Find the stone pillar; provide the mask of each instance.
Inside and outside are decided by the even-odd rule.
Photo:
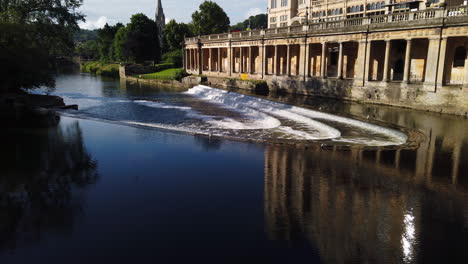
[[[310,70],[310,44],[306,43],[305,46],[305,58],[304,56],[305,62],[304,77],[305,81],[308,76],[309,78]]]
[[[426,65],[424,80],[424,86],[429,87],[435,86],[436,84],[438,67],[439,63],[439,55],[442,51],[440,50],[441,46],[441,38],[438,36],[439,37],[429,38]]]
[[[222,64],[221,49],[222,48],[218,48],[218,64],[217,71],[220,72],[222,71],[222,66],[221,68]]]
[[[273,63],[273,74],[277,76],[278,74],[278,46],[276,45],[274,46],[275,48]]]
[[[411,49],[412,43],[411,39],[407,39],[406,52],[405,57],[404,74],[403,79],[403,83],[409,83],[410,79],[410,75],[411,59]]]
[[[286,62],[286,75],[289,76],[291,75],[291,64],[290,51],[290,47],[291,47],[288,43],[287,47]]]
[[[326,78],[327,77],[326,74],[326,42],[322,42],[322,46],[321,63],[321,76],[322,78]]]
[[[355,86],[363,86],[364,84],[365,67],[366,55],[366,48],[367,44],[365,40],[363,40],[358,42],[358,52],[356,60],[355,74],[354,83]]]
[[[239,68],[239,73],[243,73],[244,69],[243,60],[243,47],[240,47],[240,53]]]
[[[388,82],[389,80],[388,75],[389,77],[389,62],[391,46],[391,42],[390,40],[386,40],[386,45],[384,61],[383,81],[384,82]]]
[[[339,52],[338,65],[338,69],[337,78],[342,79],[343,77],[343,42],[339,42]]]
[[[211,72],[212,70],[213,59],[212,54],[212,48],[210,48],[208,49],[209,53],[208,66],[208,71]]]
[[[252,48],[253,47],[249,46],[249,52],[248,57],[249,55],[248,61],[249,65],[248,66],[248,70],[249,74],[253,73],[252,67],[253,63],[252,52]]]
[[[229,44],[228,53],[228,63],[229,67],[228,72],[230,77],[232,75],[233,67],[233,47],[232,49],[231,44]]]
[[[198,50],[198,71],[199,75],[202,75],[203,73],[203,50],[200,43]]]
[[[298,62],[299,64],[299,73],[298,75],[305,77],[306,73],[305,75],[306,58],[305,60],[306,54],[306,44],[302,44],[300,45],[299,58]]]
[[[261,78],[264,79],[266,66],[266,48],[264,44],[262,44],[262,46],[260,48],[259,53],[261,57]]]
[[[365,63],[364,68],[364,75],[363,80],[364,78],[364,83],[363,85],[369,81],[370,75],[370,69],[371,55],[372,41],[368,41],[366,47]]]
[[[447,47],[447,37],[443,37],[440,41],[440,53],[438,62],[438,66],[437,77],[436,82],[437,86],[443,86],[445,82],[445,70]]]

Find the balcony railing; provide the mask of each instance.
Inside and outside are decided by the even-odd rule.
[[[273,28],[258,30],[238,32],[202,36],[193,38],[185,38],[186,45],[196,43],[199,41],[214,40],[220,40],[233,39],[263,36],[264,35],[269,36],[289,34],[314,33],[319,33],[319,31],[327,30],[328,33],[330,29],[349,28],[353,27],[357,29],[366,26],[379,25],[412,21],[437,19],[444,18],[449,19],[452,17],[459,17],[464,16],[468,17],[468,6],[460,6],[460,7],[445,9],[431,9],[413,12],[397,13],[366,17],[337,20],[323,21],[311,23],[307,25]]]

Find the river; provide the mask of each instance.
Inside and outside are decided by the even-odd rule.
[[[468,119],[418,111],[297,96],[275,95],[253,95],[245,92],[221,90],[203,86],[187,89],[157,88],[83,74],[57,76],[57,87],[52,93],[64,97],[66,104],[79,104],[80,111],[64,110],[58,127],[49,129],[2,129],[0,180],[0,263],[46,263],[179,263],[189,261],[215,263],[254,261],[268,263],[465,263],[468,259]]]

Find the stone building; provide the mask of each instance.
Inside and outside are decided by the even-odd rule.
[[[335,11],[315,11],[319,1],[312,1],[309,10],[305,9],[310,18],[303,23],[296,18],[305,12],[300,0],[296,6],[295,1],[285,0],[273,5],[274,0],[268,2],[271,9],[270,14],[277,13],[277,25],[285,27],[273,27],[270,19],[269,29],[244,32],[236,32],[190,38],[185,41],[185,67],[189,73],[206,75],[213,84],[226,85],[225,79],[266,80],[270,90],[283,90],[290,93],[308,94],[405,106],[442,112],[451,112],[465,115],[468,111],[468,6],[462,5],[441,8],[446,4],[432,2],[418,5],[418,9],[406,9],[402,12],[395,12],[397,5],[393,2],[384,4],[385,10],[372,9],[373,2],[369,2],[374,15],[366,15],[366,3],[364,7],[364,13],[354,12],[364,1],[326,1],[327,6]],[[289,18],[282,18],[275,9],[281,10],[283,2]],[[332,14],[326,19],[315,19],[316,12],[327,15]],[[382,2],[375,1],[375,7],[382,7]],[[406,2],[399,5],[411,6],[413,2]],[[343,11],[333,4],[343,4]]]

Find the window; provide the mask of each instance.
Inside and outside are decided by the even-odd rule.
[[[281,22],[286,21],[288,20],[288,16],[286,15],[282,15],[281,17],[280,15],[280,20]]]
[[[281,7],[284,7],[288,5],[288,0],[281,0]]]
[[[280,27],[287,27],[288,25],[287,21],[286,23],[280,23]]]
[[[276,23],[276,17],[271,17],[270,19],[270,23]]]
[[[271,7],[272,9],[277,7],[277,0],[271,0]]]
[[[464,47],[461,46],[456,48],[454,58],[453,67],[465,67],[465,62],[467,54],[465,47]]]
[[[379,3],[376,4],[376,9],[381,9],[381,4]]]

